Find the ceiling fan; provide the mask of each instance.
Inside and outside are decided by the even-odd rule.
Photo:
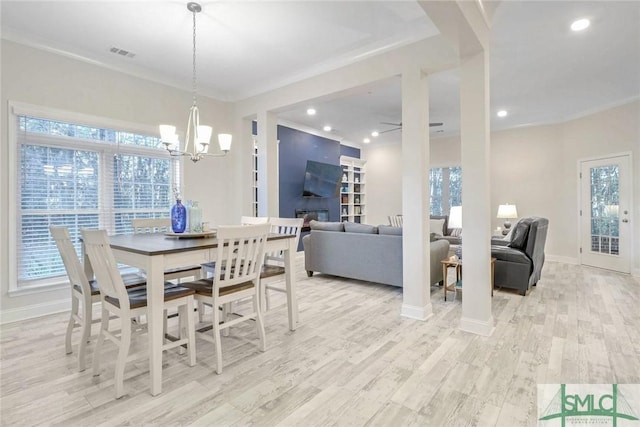
[[[397,123],[387,122],[380,122],[380,124],[395,126],[394,128],[379,132],[379,134],[381,134],[391,132],[402,129],[402,122]],[[436,127],[441,126],[444,124],[441,122],[431,122],[433,123],[429,123],[429,127]]]

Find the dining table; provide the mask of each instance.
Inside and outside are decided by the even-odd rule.
[[[215,236],[192,238],[184,238],[167,233],[142,233],[140,234],[121,234],[109,236],[110,245],[117,262],[144,270],[147,278],[149,359],[150,371],[150,393],[155,396],[162,392],[162,348],[164,336],[163,325],[164,287],[164,274],[165,270],[190,266],[215,261],[218,240]],[[298,321],[298,308],[295,283],[294,258],[297,250],[295,235],[270,233],[267,239],[265,252],[284,251],[285,269],[285,280],[287,300],[289,330],[295,331]],[[85,272],[89,278],[94,276],[92,268],[87,256],[83,254]]]

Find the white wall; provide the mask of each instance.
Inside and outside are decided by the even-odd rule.
[[[16,224],[9,224],[7,212],[15,207],[15,200],[9,200],[7,112],[7,101],[14,101],[139,124],[156,130],[159,123],[173,123],[184,130],[191,101],[191,92],[181,90],[110,70],[102,67],[2,40],[1,51],[1,72],[2,132],[0,148],[0,209],[3,213],[0,219],[0,306],[3,321],[35,315],[57,303],[61,309],[69,306],[69,294],[68,289],[9,297],[7,292],[9,288],[9,253],[15,252],[14,248],[8,248],[8,229],[16,229]],[[237,194],[232,173],[240,142],[236,140],[229,158],[204,160],[197,164],[185,160],[183,196],[187,199],[200,200],[206,218],[213,218],[218,222],[236,222],[240,214],[229,207],[236,205],[229,202]],[[203,97],[198,98],[202,122],[215,124],[214,132],[234,131],[234,113],[231,105]]]
[[[491,206],[496,213],[498,204],[512,203],[517,205],[519,216],[539,215],[549,218],[550,223],[546,249],[547,254],[558,259],[570,262],[577,262],[577,229],[578,213],[577,202],[578,188],[577,165],[579,159],[623,152],[633,152],[634,172],[634,235],[635,248],[633,267],[636,274],[640,273],[640,101],[631,103],[560,124],[527,127],[491,133]],[[387,173],[383,165],[389,165],[389,171],[397,171],[400,167],[400,146],[373,146],[363,148],[363,158],[367,161],[368,183],[383,183],[379,190],[373,185],[367,186],[368,214],[374,224],[401,209],[401,200],[396,199],[401,189],[401,173]],[[460,148],[459,137],[431,139],[431,165],[439,167],[460,164]],[[501,225],[502,221],[494,217],[493,228]]]
[[[366,212],[366,223],[375,225],[388,224],[388,215],[402,214],[402,195],[401,180],[402,174],[401,143],[381,145],[371,150],[367,147],[361,150],[361,157],[367,160],[366,167]]]

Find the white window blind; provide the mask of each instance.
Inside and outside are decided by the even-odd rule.
[[[81,228],[105,228],[110,233],[132,233],[131,222],[132,218],[150,218],[167,217],[172,204],[173,188],[178,186],[179,162],[169,157],[157,137],[19,115],[15,116],[17,121],[18,164],[16,169],[18,174],[17,227],[17,270],[19,287],[50,282],[66,274],[55,244],[49,233],[49,226],[65,226],[69,228],[72,240],[76,242],[76,251],[80,251],[79,238]]]

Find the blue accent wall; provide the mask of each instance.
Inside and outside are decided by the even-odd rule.
[[[340,155],[360,158],[360,149],[342,145],[337,141],[311,134],[284,126],[278,124],[277,131],[277,137],[279,141],[279,216],[285,218],[296,218],[296,209],[304,210],[329,209],[329,221],[340,221],[339,198],[303,197],[304,174],[305,174],[307,160],[311,160],[336,165],[340,165]],[[254,120],[252,125],[254,134],[257,135],[257,124]],[[301,237],[298,250],[303,250]],[[300,237],[309,233],[303,232]]]
[[[351,147],[352,146],[341,145],[340,148],[340,154],[343,156],[347,156],[360,159],[360,156],[361,152],[359,148]]]
[[[339,142],[283,126],[278,126],[279,152],[279,213],[281,217],[289,217],[294,218],[296,209],[312,210],[317,209],[329,209],[329,221],[339,221],[339,198],[303,197],[303,186],[307,160],[311,160],[336,165],[340,165],[340,146]]]

